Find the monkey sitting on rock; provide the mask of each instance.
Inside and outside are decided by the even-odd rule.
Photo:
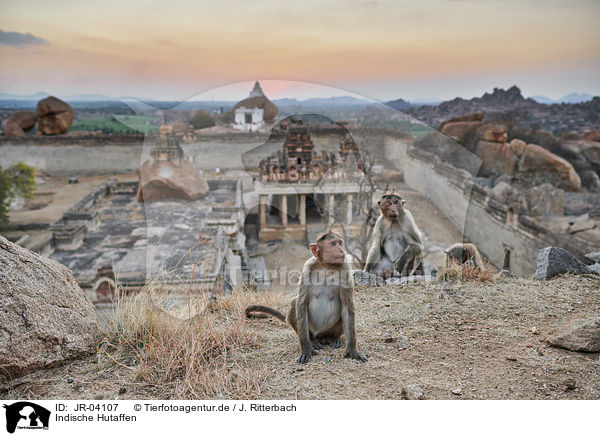
[[[386,279],[394,275],[408,276],[414,274],[418,271],[422,273],[422,262],[424,249],[422,235],[411,213],[405,206],[406,201],[396,192],[384,194],[377,203],[380,209],[381,213],[374,226],[372,243],[368,253],[363,272],[371,272]]]
[[[353,280],[350,263],[346,259],[343,240],[339,234],[328,232],[319,237],[316,242],[309,245],[313,256],[305,262],[302,271],[297,296],[293,299],[287,316],[276,310],[269,307],[257,305],[248,306],[245,311],[247,317],[253,317],[256,312],[270,315],[284,322],[288,322],[298,335],[300,346],[300,354],[297,360],[300,363],[307,363],[315,352],[324,346],[341,347],[340,336],[345,335],[346,341],[345,358],[351,358],[363,362],[367,361],[366,357],[357,351],[355,329],[353,295]]]

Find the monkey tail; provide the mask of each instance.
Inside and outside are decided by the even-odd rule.
[[[286,322],[286,318],[284,314],[276,310],[266,306],[258,305],[251,305],[246,308],[245,313],[248,318],[262,317],[253,313],[255,312],[262,313],[270,315],[276,318],[285,323]]]

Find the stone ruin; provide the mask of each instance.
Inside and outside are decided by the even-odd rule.
[[[319,153],[316,151],[307,126],[302,120],[296,121],[292,119],[286,129],[287,135],[282,149],[261,160],[259,164],[260,180],[265,183],[274,182],[292,183],[306,181],[317,181],[321,179],[346,180],[354,179],[365,171],[358,148],[353,138],[348,134],[340,143],[340,148],[338,154],[323,151]]]
[[[208,185],[199,172],[185,156],[179,143],[180,137],[173,134],[172,126],[162,126],[156,144],[152,147],[150,159],[143,162],[139,172],[140,180],[137,195],[138,201],[145,202],[168,199],[196,200],[205,197],[208,193]]]

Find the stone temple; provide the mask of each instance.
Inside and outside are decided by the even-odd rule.
[[[268,124],[273,122],[278,113],[278,109],[264,94],[259,82],[255,82],[254,87],[247,98],[237,103],[233,108],[234,120],[232,127],[237,130],[249,132],[256,132],[262,130]]]
[[[349,134],[340,141],[338,152],[317,151],[311,138],[308,127],[303,121],[292,118],[281,123],[281,131],[286,132],[286,138],[282,148],[259,162],[259,177],[255,186],[259,199],[259,240],[286,239],[304,239],[307,235],[307,217],[319,220],[323,216],[329,228],[337,222],[352,226],[357,218],[355,212],[359,202],[365,203],[369,201],[368,196],[364,195],[366,179],[365,169],[356,144]]]

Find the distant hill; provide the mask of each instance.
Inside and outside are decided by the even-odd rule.
[[[509,122],[518,127],[537,130],[544,130],[555,133],[568,132],[582,133],[600,129],[600,97],[594,97],[590,100],[579,103],[563,104],[542,104],[532,98],[524,98],[518,86],[513,86],[507,90],[496,88],[490,93],[485,93],[480,97],[476,97],[468,100],[459,97],[436,105],[425,105],[404,110],[408,114],[435,127],[445,120],[473,112],[483,112],[489,121]]]
[[[594,98],[592,95],[585,93],[571,93],[565,96],[564,96],[558,100],[553,100],[547,97],[543,96],[532,96],[531,98],[537,102],[543,104],[557,104],[564,103],[573,104],[585,102],[590,101]]]

